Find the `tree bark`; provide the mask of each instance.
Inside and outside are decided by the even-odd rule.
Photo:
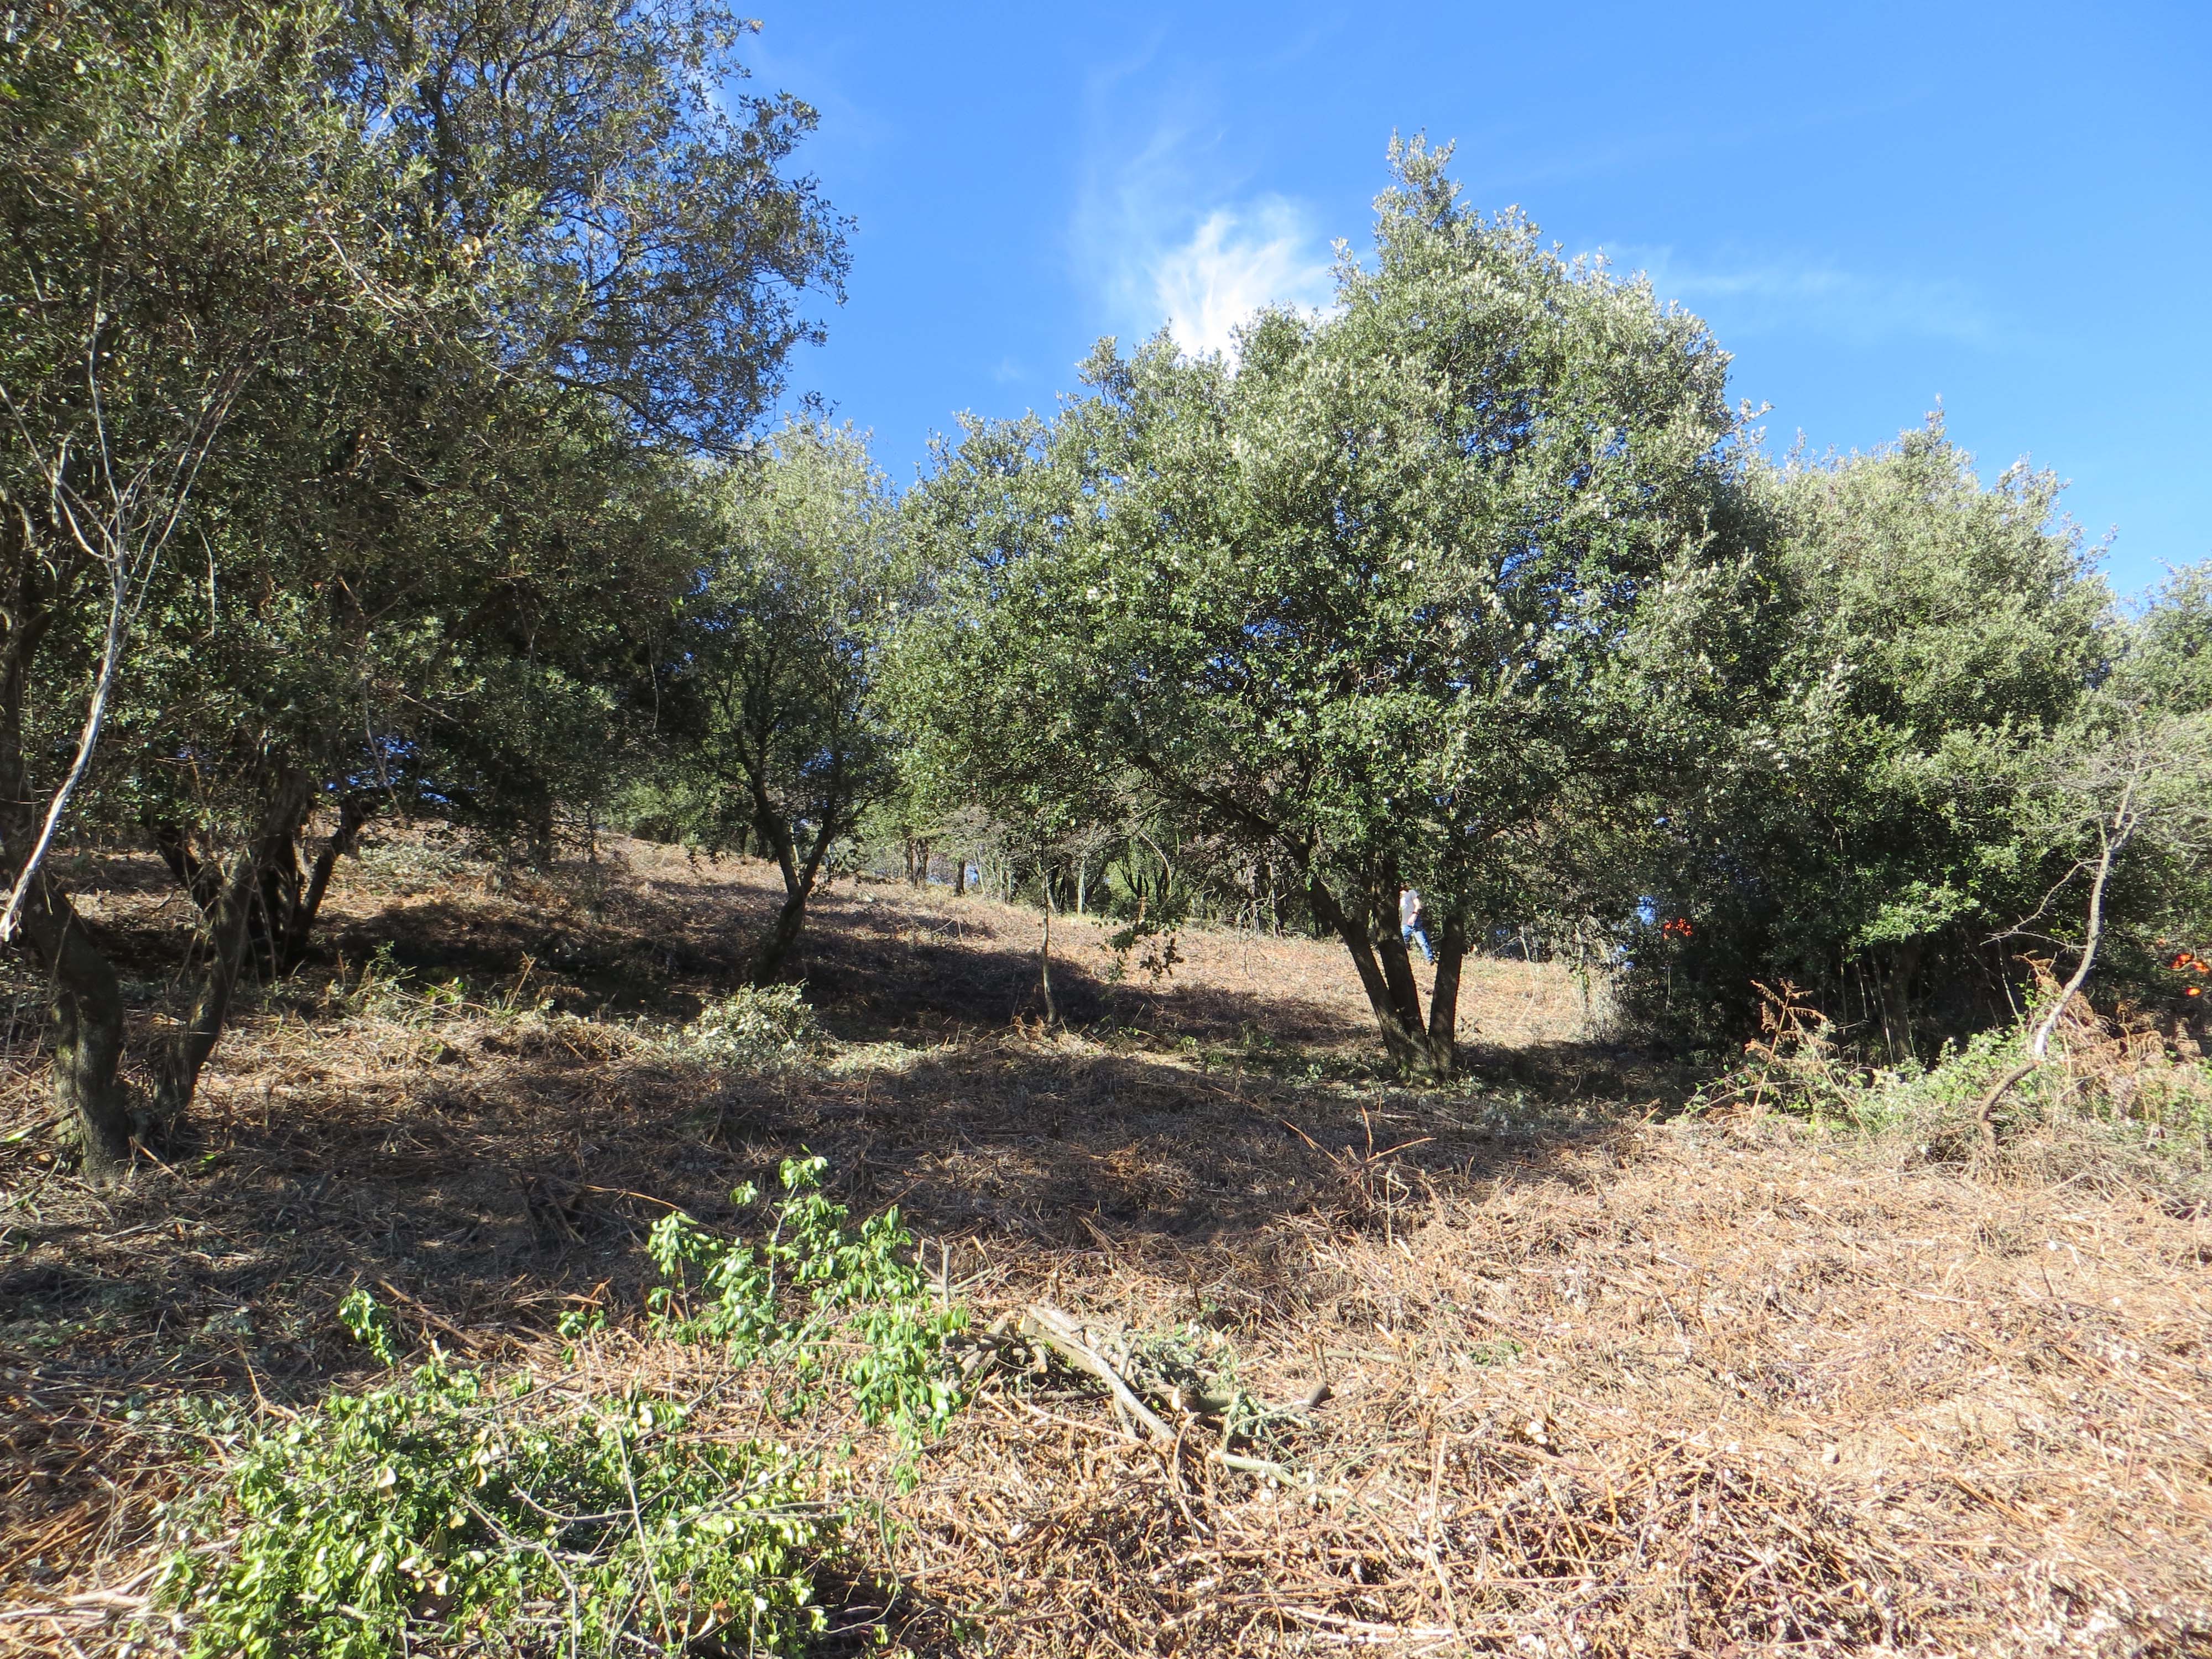
[[[246,940],[248,952],[273,980],[284,971],[283,955],[291,921],[303,899],[307,877],[301,862],[298,836],[305,834],[304,822],[294,836],[286,837],[280,845],[265,847],[256,890],[249,901]]]
[[[80,1135],[86,1176],[101,1183],[129,1164],[133,1129],[127,1090],[120,1077],[125,1034],[124,1008],[118,978],[105,955],[94,945],[68,899],[40,872],[27,889],[19,936],[46,977],[54,1028],[52,1086],[55,1105]]]
[[[1040,961],[1040,984],[1048,1026],[1056,1026],[1059,1023],[1053,996],[1049,974],[1053,908],[1048,882],[1044,896],[1042,933]]]
[[[1386,919],[1379,930],[1379,952],[1387,987],[1400,1024],[1411,1037],[1425,1042],[1425,1025],[1417,982],[1411,968],[1410,957],[1400,923],[1397,905],[1403,886],[1395,860],[1389,860],[1382,868],[1381,892],[1376,896],[1376,915]]]
[[[340,800],[338,823],[318,852],[313,866],[302,870],[295,845],[289,840],[282,847],[264,848],[257,891],[247,918],[246,947],[264,958],[273,976],[281,977],[294,971],[304,958],[307,941],[339,859],[352,849],[360,831],[376,810],[374,799],[351,795]],[[173,822],[150,824],[151,836],[167,868],[211,923],[223,890],[222,868],[195,855],[185,830]]]
[[[281,976],[295,971],[304,958],[307,940],[328,890],[337,860],[353,849],[361,830],[376,810],[373,800],[350,796],[340,799],[338,823],[319,851],[306,886],[286,920],[278,955],[278,972]]]
[[[1426,1069],[1428,1062],[1425,1042],[1403,1023],[1370,938],[1367,915],[1348,914],[1317,875],[1308,875],[1308,899],[1316,918],[1336,933],[1352,955],[1386,1049],[1394,1062],[1407,1072]]]
[[[1912,994],[1924,942],[1917,937],[1901,941],[1886,972],[1878,967],[1876,981],[1881,999],[1885,1045],[1893,1065],[1902,1054],[1912,1052],[1913,1040],[1910,1010]]]
[[[783,963],[803,932],[807,894],[795,891],[787,893],[773,924],[757,947],[748,970],[749,981],[757,986],[773,984]]]
[[[33,658],[54,621],[53,594],[63,578],[43,581],[27,517],[0,514],[0,566],[9,578],[0,616],[0,891],[21,886],[21,902],[12,945],[29,957],[45,980],[54,1027],[52,1095],[65,1124],[74,1124],[88,1177],[101,1183],[129,1164],[133,1128],[127,1091],[119,1076],[125,1035],[119,979],[61,888],[43,866],[26,876],[38,837],[40,815],[22,759],[23,707]]]
[[[1377,949],[1392,1006],[1401,1025],[1410,1033],[1418,1035],[1423,1031],[1424,1021],[1417,982],[1411,969],[1410,954],[1393,915],[1390,922],[1381,932]]]
[[[756,786],[757,821],[764,837],[772,840],[776,860],[784,876],[787,896],[774,923],[755,950],[748,971],[750,982],[758,987],[773,983],[803,931],[806,907],[829,844],[842,830],[835,810],[824,813],[808,853],[801,859],[790,824],[771,809],[763,789]]]
[[[1431,1069],[1439,1076],[1452,1076],[1458,1069],[1456,1018],[1462,966],[1468,943],[1468,929],[1464,918],[1455,912],[1448,917],[1437,944],[1437,961],[1428,1020],[1428,1043]]]
[[[182,1028],[172,1036],[159,1058],[153,1109],[155,1128],[165,1132],[180,1121],[191,1103],[199,1077],[222,1033],[247,945],[249,922],[264,872],[282,851],[289,854],[312,798],[312,785],[304,773],[290,769],[279,775],[256,836],[240,850],[203,936],[206,952],[191,1011]]]
[[[204,915],[210,909],[219,895],[220,872],[200,860],[192,850],[185,830],[175,822],[164,820],[147,826],[155,848],[173,876]]]

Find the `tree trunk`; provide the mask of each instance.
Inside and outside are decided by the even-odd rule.
[[[100,1183],[129,1164],[132,1131],[127,1089],[120,1079],[125,1030],[123,1000],[116,970],[91,940],[68,899],[40,872],[27,891],[21,937],[46,977],[54,1027],[52,1077],[53,1103],[80,1136],[86,1175]]]
[[[766,805],[764,794],[757,803],[758,822],[763,836],[773,839],[775,855],[785,878],[786,897],[774,923],[755,950],[749,969],[749,981],[758,987],[774,983],[803,931],[805,912],[826,849],[839,830],[835,811],[825,813],[806,856],[801,860],[791,827]]]
[[[1040,982],[1048,1026],[1056,1026],[1059,1023],[1056,1009],[1054,1006],[1049,976],[1052,917],[1053,912],[1049,887],[1048,884],[1043,910],[1042,939],[1040,960]]]
[[[256,837],[240,851],[204,933],[205,957],[190,1012],[182,1028],[172,1036],[159,1058],[153,1112],[155,1127],[164,1132],[180,1121],[191,1103],[201,1072],[220,1038],[247,944],[249,922],[264,871],[282,854],[289,853],[312,798],[312,786],[304,773],[289,769],[279,777]]]
[[[306,887],[286,919],[277,957],[277,972],[280,976],[295,971],[304,958],[307,940],[339,859],[352,850],[361,830],[375,811],[374,802],[355,796],[340,800],[338,823],[319,851]]]
[[[42,866],[25,882],[12,945],[29,957],[45,980],[53,1025],[52,1097],[65,1125],[74,1125],[88,1177],[100,1183],[128,1165],[132,1131],[128,1091],[119,1078],[125,1037],[124,1008],[118,977],[63,890]],[[40,579],[41,562],[32,552],[28,519],[0,514],[0,567],[9,574],[5,602],[0,608],[0,894],[21,882],[38,842],[41,815],[22,761],[23,709],[33,657],[53,622],[52,587]]]
[[[788,892],[770,928],[756,948],[749,967],[748,978],[756,987],[773,984],[785,961],[803,932],[807,893],[801,891]]]
[[[1417,982],[1411,969],[1410,957],[1400,923],[1397,904],[1404,886],[1395,860],[1386,861],[1382,870],[1382,890],[1377,898],[1376,915],[1386,919],[1379,931],[1379,951],[1387,988],[1401,1025],[1416,1042],[1425,1042],[1425,1025]]]
[[[955,896],[963,896],[966,890],[966,879],[968,863],[966,855],[963,852],[956,859],[953,882],[953,892]]]
[[[1401,1018],[1370,937],[1366,915],[1348,914],[1317,876],[1309,876],[1308,899],[1317,919],[1335,931],[1352,955],[1386,1048],[1393,1061],[1407,1072],[1425,1069],[1429,1059],[1418,1027],[1410,1031]]]
[[[148,826],[155,848],[173,877],[204,915],[214,905],[220,890],[220,872],[201,861],[192,851],[185,830],[173,821],[162,821]]]
[[[340,801],[338,825],[318,851],[313,867],[303,870],[294,842],[264,849],[257,893],[247,916],[246,947],[265,961],[271,977],[283,977],[298,968],[338,860],[352,849],[360,831],[376,810],[374,799],[350,796]],[[198,858],[182,829],[172,822],[150,825],[152,839],[166,866],[210,923],[223,890],[221,866]]]
[[[1885,1048],[1893,1064],[1914,1048],[1910,1010],[1911,998],[1924,943],[1917,937],[1902,940],[1887,972],[1877,967],[1876,983],[1880,994]]]
[[[1437,959],[1428,1022],[1428,1043],[1431,1069],[1440,1077],[1455,1074],[1458,1065],[1456,1020],[1462,966],[1468,943],[1468,929],[1463,917],[1455,912],[1448,917],[1437,944]]]
[[[1382,930],[1377,947],[1388,993],[1400,1024],[1409,1033],[1419,1035],[1425,1028],[1417,982],[1411,969],[1409,951],[1393,916],[1391,922]]]

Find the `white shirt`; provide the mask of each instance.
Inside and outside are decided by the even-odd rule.
[[[1416,890],[1407,889],[1401,892],[1400,907],[1401,929],[1413,927],[1419,915],[1421,906],[1420,896]]]

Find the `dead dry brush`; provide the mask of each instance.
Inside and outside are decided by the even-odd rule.
[[[2083,1132],[2071,1166],[2031,1122],[2008,1123],[2004,1160],[1929,1155],[1924,1127],[1769,1110],[1802,1054],[1852,1083],[1779,1014],[1759,1085],[1705,1115],[1668,1120],[1668,1078],[1583,1037],[1575,989],[1520,963],[1485,965],[1474,1006],[1494,1048],[1463,1092],[1408,1092],[1347,1063],[1364,1010],[1302,942],[1191,933],[1170,983],[1098,989],[1091,1031],[1011,1033],[1005,1004],[1035,971],[1034,916],[981,901],[839,884],[806,971],[835,1048],[767,1066],[701,1051],[758,1024],[749,1012],[699,1023],[774,893],[763,869],[630,848],[572,905],[448,872],[339,895],[346,971],[267,998],[219,1056],[192,1160],[97,1194],[41,1158],[38,1136],[2,1140],[0,1643],[25,1652],[112,1651],[149,1585],[154,1505],[198,1478],[173,1402],[211,1399],[274,1419],[375,1373],[333,1316],[349,1289],[373,1290],[415,1347],[591,1389],[667,1388],[698,1402],[698,1432],[748,1441],[774,1425],[775,1377],[647,1328],[645,1237],[672,1206],[723,1225],[732,1187],[810,1147],[858,1215],[896,1202],[925,1237],[924,1265],[971,1308],[970,1403],[916,1455],[831,1398],[780,1432],[866,1523],[817,1576],[841,1650],[926,1653],[2173,1654],[2212,1647],[2212,1237],[2206,1213]],[[2188,1082],[2181,1055],[2128,1057],[2081,1032],[2061,1043],[2071,1082],[2102,1098]],[[2138,1143],[2180,1108],[2120,1115]],[[14,1087],[3,1135],[35,1113],[35,1091]],[[1086,988],[1072,965],[1054,986],[1079,1008]]]

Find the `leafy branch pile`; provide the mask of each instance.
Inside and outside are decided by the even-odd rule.
[[[684,1652],[718,1642],[739,1652],[788,1653],[822,1623],[808,1570],[836,1536],[838,1519],[811,1498],[805,1469],[776,1446],[712,1443],[690,1433],[685,1404],[635,1387],[617,1399],[588,1399],[521,1376],[505,1385],[437,1358],[403,1381],[355,1395],[335,1395],[282,1430],[238,1445],[227,1492],[184,1505],[169,1518],[178,1548],[162,1577],[161,1599],[192,1609],[191,1653],[216,1658],[383,1659],[396,1652]]]
[[[765,1236],[755,1242],[719,1237],[679,1211],[656,1223],[647,1248],[668,1282],[649,1293],[649,1305],[662,1327],[683,1340],[720,1343],[736,1364],[763,1364],[777,1380],[779,1409],[793,1417],[807,1409],[833,1382],[842,1384],[866,1423],[891,1425],[909,1446],[945,1428],[965,1396],[948,1344],[967,1328],[967,1311],[909,1259],[915,1246],[896,1207],[849,1227],[848,1212],[819,1190],[827,1160],[807,1157],[783,1161],[780,1174],[782,1195],[769,1205]],[[741,1206],[756,1204],[761,1195],[750,1183],[732,1194]]]
[[[726,1066],[760,1069],[801,1062],[818,1054],[828,1043],[827,1035],[798,985],[745,987],[710,1005],[676,1036],[677,1045],[686,1057]]]
[[[694,1403],[634,1384],[611,1398],[524,1374],[501,1382],[434,1353],[410,1376],[356,1394],[334,1394],[274,1431],[217,1431],[226,1482],[171,1510],[159,1600],[188,1610],[193,1655],[368,1659],[400,1652],[787,1652],[824,1624],[809,1574],[838,1547],[847,1515],[818,1498],[814,1468],[779,1444],[708,1438],[693,1429]],[[655,1226],[647,1248],[668,1281],[648,1293],[653,1325],[680,1340],[720,1344],[733,1369],[756,1368],[775,1414],[793,1422],[840,1389],[866,1424],[890,1425],[909,1449],[946,1428],[967,1395],[957,1346],[968,1314],[911,1261],[916,1243],[892,1210],[858,1224],[821,1191],[824,1159],[788,1159],[758,1240],[722,1238],[677,1212]],[[339,1306],[340,1322],[386,1366],[398,1362],[400,1337],[387,1310],[358,1289]],[[563,1322],[569,1340],[591,1335],[600,1321]]]

